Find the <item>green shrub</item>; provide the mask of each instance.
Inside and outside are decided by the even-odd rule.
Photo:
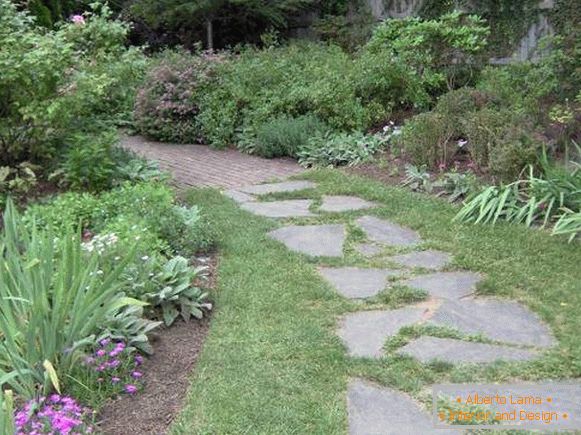
[[[311,137],[306,147],[298,151],[298,158],[301,165],[306,167],[321,166],[341,166],[345,165],[352,166],[367,161],[386,144],[386,139],[380,136],[365,135],[361,133],[354,133],[350,134],[344,133],[328,133],[324,135]]]
[[[101,191],[110,188],[113,184],[116,173],[116,165],[112,157],[113,149],[118,139],[116,131],[109,131],[95,135],[90,135],[83,133],[76,134],[69,142],[69,148],[60,166],[60,170],[51,176],[59,178],[61,183],[75,190]]]
[[[254,145],[252,152],[258,155],[268,158],[287,156],[296,157],[297,151],[307,145],[309,139],[314,136],[323,134],[327,129],[326,125],[313,116],[307,115],[296,118],[280,117],[260,125],[257,129],[255,138],[251,139]]]
[[[357,95],[354,61],[338,47],[303,42],[262,51],[247,49],[238,57],[219,64],[213,77],[199,97],[200,114],[198,118],[203,127],[205,139],[214,146],[223,147],[234,142],[237,130],[251,128],[255,131],[263,124],[275,118],[287,116],[293,118],[309,114],[336,130],[362,130],[383,119],[387,112],[379,107],[366,107]]]
[[[472,81],[475,74],[484,64],[483,50],[486,46],[489,29],[481,18],[474,15],[464,15],[458,12],[453,12],[431,20],[423,20],[419,18],[391,19],[385,21],[374,30],[372,37],[366,46],[365,51],[382,55],[391,61],[403,65],[409,71],[408,76],[417,78],[419,84],[428,96],[468,84]],[[417,102],[424,104],[423,100]]]
[[[531,121],[524,115],[505,110],[484,109],[473,114],[463,121],[463,127],[468,143],[468,149],[473,159],[481,168],[488,169],[491,174],[505,181],[514,180],[527,165],[535,162],[539,151],[542,147],[541,143],[534,137],[535,129]]]
[[[131,105],[135,84],[140,80],[145,64],[145,58],[139,50],[126,48],[123,43],[129,29],[128,25],[110,19],[110,10],[105,6],[95,6],[96,11],[85,14],[85,24],[65,23],[57,30],[48,31],[35,26],[33,19],[24,12],[18,12],[13,1],[0,0],[0,47],[0,70],[4,72],[0,76],[0,164],[14,165],[22,161],[45,162],[54,157],[63,139],[87,128],[94,128],[99,120],[117,121],[124,117]]]
[[[402,129],[402,133],[399,139],[399,143],[402,144],[404,150],[414,164],[419,165],[426,165],[434,167],[440,164],[447,165],[455,155],[458,150],[457,144],[452,142],[458,135],[457,126],[450,117],[434,112],[426,112],[418,115],[407,121]]]
[[[34,398],[38,393],[38,385],[42,385],[45,393],[54,386],[58,391],[58,375],[64,376],[80,361],[84,348],[93,343],[94,336],[105,323],[108,313],[131,302],[118,293],[118,278],[127,264],[130,254],[121,259],[115,269],[109,273],[100,273],[98,256],[82,251],[80,233],[73,231],[59,233],[39,229],[33,225],[31,231],[26,227],[10,202],[4,214],[4,227],[0,237],[0,252],[4,260],[0,266],[0,383],[8,385],[24,398]]]
[[[36,204],[29,207],[24,215],[27,222],[35,222],[44,227],[51,225],[59,231],[77,227],[79,224],[93,234],[117,232],[128,237],[145,233],[139,237],[151,238],[151,243],[145,244],[150,250],[166,252],[171,255],[177,254],[185,256],[189,256],[198,251],[212,249],[216,237],[210,225],[195,207],[189,209],[176,205],[171,188],[159,183],[143,183],[134,185],[128,183],[95,196],[85,193],[66,193],[45,204]]]
[[[199,110],[197,99],[197,95],[203,82],[211,72],[212,61],[202,55],[192,55],[186,52],[168,52],[162,54],[160,59],[152,66],[147,75],[143,85],[138,92],[134,112],[135,126],[139,132],[154,139],[170,142],[187,143],[197,143],[202,141],[201,127],[197,117]]]

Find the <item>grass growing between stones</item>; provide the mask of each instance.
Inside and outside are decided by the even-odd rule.
[[[332,170],[307,172],[303,177],[319,184],[307,197],[317,199],[324,194],[353,195],[382,204],[380,208],[347,213],[324,213],[316,217],[275,221],[249,215],[215,191],[201,190],[189,192],[189,201],[202,207],[221,235],[221,253],[216,310],[208,339],[194,374],[187,404],[172,433],[205,433],[346,433],[345,392],[348,378],[358,376],[407,392],[427,405],[431,399],[429,387],[432,383],[453,382],[509,382],[521,380],[562,379],[579,377],[581,373],[581,318],[577,312],[581,302],[581,247],[550,236],[544,232],[511,225],[489,226],[451,223],[458,208],[440,199],[417,194]],[[362,235],[349,223],[366,213],[385,218],[418,231],[425,241],[420,247],[447,251],[455,256],[448,270],[468,270],[481,273],[486,277],[478,286],[478,294],[510,298],[522,302],[549,324],[559,344],[543,353],[539,359],[531,362],[498,362],[488,365],[422,364],[410,358],[393,354],[397,343],[389,342],[387,356],[377,360],[347,357],[339,340],[334,333],[337,318],[345,313],[370,308],[390,308],[421,297],[404,291],[394,300],[380,295],[368,303],[343,299],[316,273],[316,265],[339,266],[388,267],[387,255],[410,251],[406,249],[389,249],[373,259],[364,258],[352,246],[362,241]],[[346,223],[349,231],[343,259],[311,259],[289,251],[266,235],[269,230],[287,224]],[[276,198],[289,197],[277,193]]]

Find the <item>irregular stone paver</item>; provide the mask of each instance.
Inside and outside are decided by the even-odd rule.
[[[284,201],[262,202],[247,202],[240,205],[242,209],[261,216],[277,218],[294,217],[305,217],[316,216],[308,210],[312,204],[312,200],[282,200]]]
[[[412,246],[420,242],[421,240],[418,234],[414,231],[391,222],[372,216],[364,216],[356,220],[357,223],[366,234],[369,239],[377,243],[395,246]]]
[[[337,224],[332,225],[287,226],[270,232],[270,237],[283,243],[291,250],[313,256],[320,256],[339,257],[343,255],[343,247],[345,240],[345,225]]]
[[[339,323],[339,327],[337,331],[338,336],[342,339],[346,346],[350,356],[377,358],[382,357],[384,344],[387,338],[396,334],[402,327],[419,322],[422,318],[423,309],[410,307],[400,309],[388,311],[363,311],[351,313],[342,318]]]
[[[329,282],[333,285],[340,294],[348,298],[365,298],[377,295],[380,292],[387,286],[387,278],[391,276],[396,276],[401,274],[401,272],[392,270],[382,269],[368,269],[352,267],[345,267],[341,268],[320,268],[319,273]]]
[[[232,189],[230,189],[223,192],[224,195],[230,198],[236,202],[240,204],[248,202],[253,202],[257,200],[254,196]]]
[[[458,433],[453,430],[438,430],[434,428],[429,414],[407,395],[389,388],[377,386],[359,379],[352,379],[348,385],[347,399],[349,430],[349,435],[420,435]]]
[[[503,342],[541,347],[550,347],[556,342],[548,327],[541,322],[538,316],[517,302],[511,301],[489,300],[464,300],[460,302],[452,301],[445,301],[436,311],[430,320],[431,324],[453,327],[467,334],[481,334],[492,339]]]
[[[504,346],[481,343],[470,342],[446,338],[429,337],[425,336],[414,340],[401,348],[398,353],[411,356],[424,363],[437,360],[452,363],[490,363],[497,360],[516,361],[521,361],[533,359],[537,356],[536,352]]]
[[[372,202],[367,201],[358,197],[350,196],[323,196],[322,204],[319,210],[327,212],[340,212],[353,211],[372,208],[377,206],[377,204]]]
[[[382,251],[382,248],[376,245],[369,243],[362,243],[355,246],[355,249],[364,256],[366,257],[370,257],[374,256],[378,254]]]
[[[458,299],[473,294],[475,290],[475,284],[481,280],[480,275],[469,272],[440,272],[431,274],[418,276],[402,282],[403,285],[414,288],[424,290],[433,296],[448,299]]]
[[[234,149],[217,150],[204,145],[192,145],[163,143],[151,141],[139,136],[124,136],[121,140],[121,146],[131,150],[147,158],[158,161],[162,169],[170,171],[173,175],[174,183],[178,188],[187,188],[193,186],[203,186],[227,188],[234,188],[284,178],[305,171],[297,162],[290,159],[266,159],[242,153]]]
[[[285,182],[265,184],[254,185],[242,187],[237,190],[250,194],[261,195],[273,193],[291,192],[316,187],[316,184],[308,181],[285,181]]]
[[[425,251],[413,252],[406,254],[395,256],[389,259],[392,261],[403,266],[410,267],[421,267],[421,268],[438,270],[446,266],[451,260],[451,255],[444,252],[432,250],[427,250]]]

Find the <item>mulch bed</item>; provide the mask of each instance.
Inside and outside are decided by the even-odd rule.
[[[99,417],[99,433],[110,435],[154,434],[159,435],[167,433],[172,422],[180,411],[185,400],[191,374],[208,332],[210,323],[210,316],[200,320],[192,320],[188,322],[179,321],[169,328],[162,328],[150,338],[154,348],[154,354],[145,360],[142,367],[144,388],[134,396],[122,396],[107,403],[101,410]],[[207,281],[199,284],[206,288],[215,288],[217,255],[195,259],[194,264],[208,266]]]

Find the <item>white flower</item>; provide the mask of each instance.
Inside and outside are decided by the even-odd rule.
[[[141,258],[143,261],[147,261],[149,258],[150,257],[146,255],[146,256],[141,257]]]
[[[459,139],[457,143],[460,148],[461,148],[467,144],[469,142],[466,140],[461,139],[460,141]]]

